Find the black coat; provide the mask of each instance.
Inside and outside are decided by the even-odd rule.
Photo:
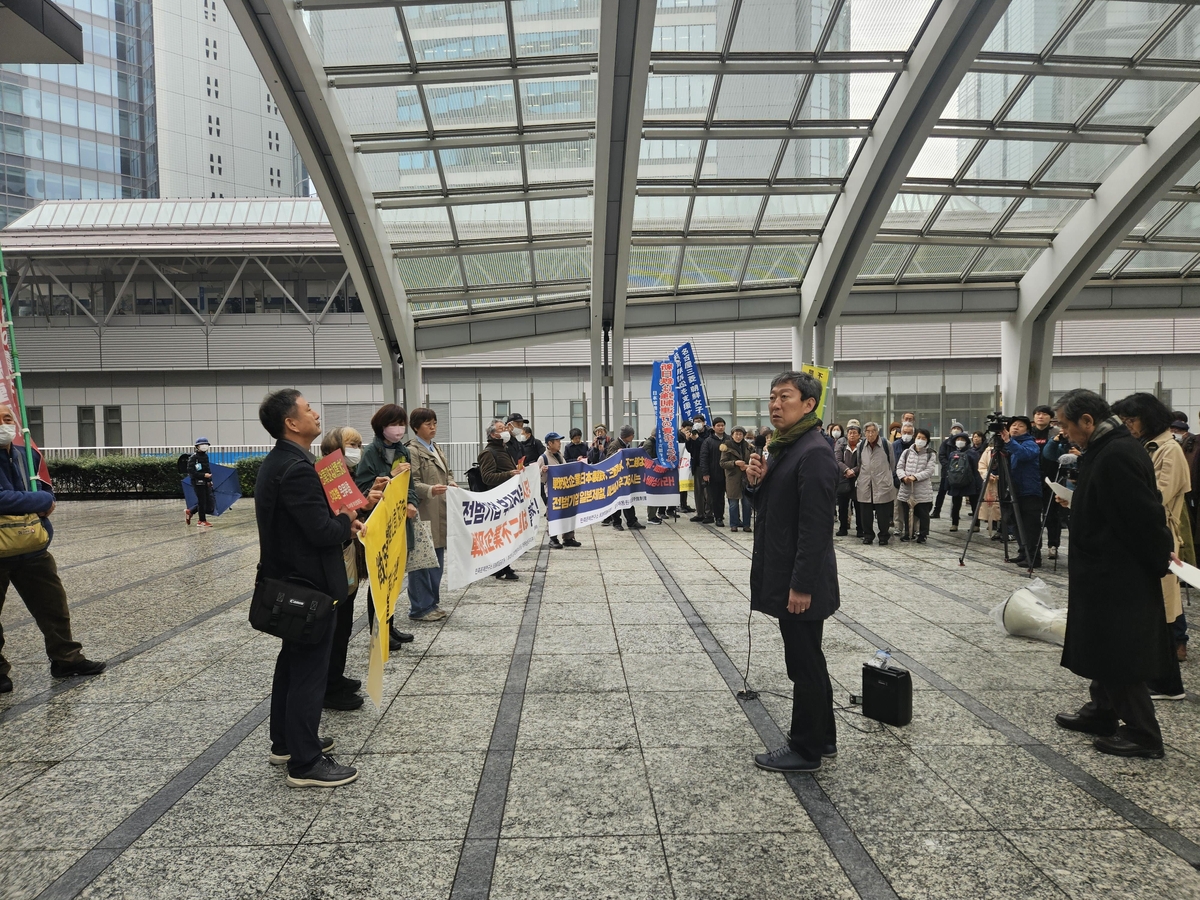
[[[840,477],[832,450],[817,428],[807,431],[796,442],[770,457],[767,474],[757,487],[747,488],[756,511],[753,555],[750,574],[751,608],[775,617],[809,621],[822,620],[831,616],[841,605],[833,539],[836,485]],[[811,607],[799,616],[786,612],[790,589],[813,595]]]
[[[567,444],[563,447],[563,452],[566,462],[572,462],[581,459],[586,462],[590,445],[582,441],[578,444],[571,442]]]
[[[1071,543],[1069,557],[1068,618],[1061,664],[1078,675],[1117,685],[1151,680],[1162,675],[1170,644],[1160,580],[1166,573],[1174,544],[1157,487],[1153,465],[1143,446],[1121,425],[1090,444],[1080,459],[1078,483],[1071,502]]]
[[[703,432],[697,433],[693,431],[693,437],[685,439],[685,447],[688,452],[692,465],[693,474],[699,473],[701,448],[708,436],[713,433],[707,428]]]
[[[704,476],[709,476],[711,484],[723,486],[725,481],[725,473],[720,464],[722,449],[726,441],[733,441],[728,435],[718,436],[715,432],[710,432],[700,447],[699,456],[699,475]]]
[[[255,485],[255,505],[260,544],[260,572],[263,577],[306,582],[340,602],[347,597],[347,579],[342,547],[351,537],[351,520],[343,515],[334,515],[329,506],[322,484],[308,455],[297,444],[280,439],[263,461]],[[277,487],[276,478],[287,469]]]

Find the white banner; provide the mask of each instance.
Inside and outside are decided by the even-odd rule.
[[[445,576],[448,590],[460,589],[509,565],[538,543],[540,528],[546,514],[540,496],[540,464],[533,463],[501,485],[485,492],[473,493],[453,486],[447,489],[447,547],[445,553]]]

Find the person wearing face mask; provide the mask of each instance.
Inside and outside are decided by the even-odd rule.
[[[488,489],[498,486],[519,473],[523,468],[523,464],[515,463],[506,446],[511,440],[511,430],[502,420],[494,419],[486,429],[486,443],[478,457],[481,478]],[[519,581],[519,576],[509,565],[492,575],[498,580],[505,581]]]
[[[745,428],[739,425],[734,427],[730,440],[726,441],[720,459],[720,465],[725,474],[725,491],[729,509],[730,531],[737,531],[740,526],[744,532],[751,533],[752,506],[749,494],[745,492],[745,472],[748,467],[752,446],[745,438]]]
[[[965,434],[965,428],[956,420],[952,420],[949,436],[942,440],[939,446],[937,456],[941,471],[937,496],[930,518],[940,518],[941,512],[945,497],[948,492],[948,485],[946,481],[946,471],[949,459],[949,454],[959,435]]]
[[[862,520],[863,544],[869,545],[874,542],[876,525],[879,532],[879,546],[886,546],[890,538],[897,489],[895,485],[895,467],[890,444],[880,432],[880,425],[875,422],[867,422],[864,426],[864,439],[860,444],[856,453],[856,492],[859,514]]]
[[[587,462],[593,465],[602,461],[608,456],[612,442],[604,425],[597,423],[593,429],[593,438],[587,453]]]
[[[211,471],[208,455],[210,443],[206,437],[198,437],[195,443],[195,452],[188,460],[189,479],[197,499],[196,506],[185,509],[185,524],[190,524],[193,515],[198,514],[198,527],[211,529],[211,524],[207,522],[206,514],[215,511]]]
[[[951,500],[951,532],[958,532],[963,498],[968,498],[970,511],[973,516],[982,485],[978,470],[979,462],[979,452],[971,447],[971,443],[965,434],[955,435],[953,445],[947,457],[946,470],[946,479]]]
[[[861,429],[858,421],[851,419],[846,430],[846,435],[836,442],[834,450],[835,460],[838,466],[839,480],[836,491],[839,517],[839,526],[836,536],[847,536],[851,512],[855,513],[856,537],[862,538],[862,523],[855,497],[855,487],[858,463],[857,452],[861,442]]]
[[[714,514],[710,507],[707,488],[700,475],[702,448],[710,433],[707,428],[705,416],[697,415],[693,419],[689,436],[685,440],[685,448],[689,452],[693,482],[693,489],[696,500],[696,515],[689,520],[695,523],[706,524],[715,521]]]
[[[52,677],[93,676],[104,671],[106,663],[85,659],[81,644],[73,638],[66,592],[59,577],[56,563],[48,548],[53,538],[53,527],[50,520],[57,502],[48,484],[39,482],[36,491],[30,477],[25,448],[14,444],[18,431],[17,420],[9,406],[0,404],[0,515],[12,516],[37,514],[49,538],[45,547],[19,555],[0,558],[0,611],[10,585],[16,589],[43,635]],[[0,693],[12,692],[11,665],[0,652]],[[41,454],[33,449],[33,473],[41,469]],[[0,625],[0,651],[4,644],[3,629]]]
[[[626,527],[631,530],[644,530],[645,526],[637,519],[635,508],[631,506],[613,513],[605,523],[610,525],[617,531],[623,531]],[[613,456],[625,449],[630,449],[634,447],[635,432],[631,425],[623,425],[620,430],[618,440],[612,442],[609,447],[609,456]],[[626,525],[621,524],[622,515]]]
[[[416,570],[409,574],[409,618],[415,621],[425,621],[432,612],[440,610],[440,586],[444,569],[444,555],[447,544],[447,506],[446,493],[449,487],[458,487],[453,479],[450,466],[441,448],[435,441],[438,425],[436,413],[430,408],[418,408],[409,416],[413,439],[408,445],[412,467],[411,477],[418,496],[421,500],[420,518],[429,524],[438,563],[436,567]]]
[[[1030,433],[1031,421],[1028,416],[1012,416],[1010,427],[1000,432],[1004,445],[1004,455],[1008,457],[1012,476],[1011,480],[1014,503],[1013,515],[1020,517],[1021,527],[1018,531],[1018,541],[1020,546],[1022,531],[1028,547],[1021,545],[1019,555],[1010,561],[1027,568],[1039,568],[1042,564],[1040,549],[1041,500],[1043,484],[1040,465],[1040,452]]]
[[[1041,473],[1043,477],[1054,481],[1058,478],[1059,458],[1064,451],[1056,452],[1053,446],[1061,430],[1052,424],[1053,412],[1047,405],[1039,405],[1033,412],[1030,432],[1041,453],[1040,459]],[[1047,550],[1049,558],[1057,559],[1062,527],[1059,514],[1061,507],[1051,501],[1053,495],[1049,486],[1043,481],[1042,507],[1045,512],[1044,526],[1046,531]]]
[[[350,711],[363,707],[364,699],[358,692],[362,680],[347,677],[345,671],[354,619],[354,604],[357,590],[336,606],[333,641],[327,677],[323,708]],[[341,450],[352,473],[362,459],[362,435],[351,426],[332,428],[323,438],[320,447],[322,456]],[[380,501],[389,478],[379,476],[366,494],[368,504],[357,512],[358,521],[365,521],[369,513]],[[354,544],[358,582],[360,586],[368,581],[365,551],[362,542],[351,539],[347,544]],[[413,635],[404,635],[410,641]]]
[[[521,413],[513,413],[505,421],[505,427],[509,431],[510,437],[506,447],[515,464],[522,464],[533,459],[529,455],[529,449],[526,443],[524,428],[525,421]]]
[[[904,451],[912,446],[915,436],[915,423],[912,413],[904,413],[899,432],[892,442],[892,459],[898,462]],[[908,521],[909,505],[898,498],[895,505],[894,516],[894,522]],[[894,481],[898,489],[901,484],[898,475]]]
[[[546,451],[546,447],[533,433],[531,426],[525,423],[522,427],[519,439],[528,461],[538,460]]]
[[[902,542],[915,541],[922,544],[926,542],[929,528],[929,515],[933,500],[932,479],[935,456],[930,445],[930,435],[927,429],[920,429],[915,432],[912,445],[902,452],[897,462],[896,473],[900,480],[898,502],[907,512],[902,519]]]
[[[402,441],[407,431],[408,417],[404,408],[394,403],[387,403],[380,407],[372,417],[370,422],[374,435],[372,442],[364,451],[354,473],[355,483],[365,495],[370,491],[378,478],[395,476],[411,470],[410,456]],[[418,516],[420,501],[414,483],[409,481],[406,530],[408,546],[413,546],[415,539],[415,529],[411,521]],[[389,622],[389,646],[395,650],[412,639]],[[374,608],[368,593],[368,616],[373,622]],[[444,611],[433,620],[446,617]]]
[[[718,527],[724,527],[725,494],[725,475],[720,463],[722,453],[726,446],[727,437],[725,433],[726,423],[722,417],[716,417],[713,421],[713,429],[701,446],[699,455],[700,479],[707,491],[709,515],[705,518],[711,519]]]

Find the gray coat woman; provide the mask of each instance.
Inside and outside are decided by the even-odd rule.
[[[859,466],[856,475],[856,486],[857,498],[860,503],[875,505],[891,503],[895,501],[897,493],[893,475],[893,463],[890,444],[879,433],[879,426],[875,423],[867,423],[865,429],[867,433],[866,438],[860,443],[858,451]],[[871,441],[872,432],[876,441]]]
[[[928,445],[919,450],[915,444],[902,452],[896,466],[896,475],[901,481],[898,491],[898,499],[902,504],[933,502],[934,496],[932,477],[935,467],[936,455]]]

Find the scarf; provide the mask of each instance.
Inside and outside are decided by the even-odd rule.
[[[794,443],[805,433],[811,429],[820,425],[821,421],[813,410],[791,426],[785,429],[776,430],[768,446],[769,453],[773,455]]]
[[[1110,432],[1115,428],[1123,424],[1121,420],[1118,416],[1111,416],[1098,424],[1089,438],[1088,443],[1089,448],[1100,438]]]

